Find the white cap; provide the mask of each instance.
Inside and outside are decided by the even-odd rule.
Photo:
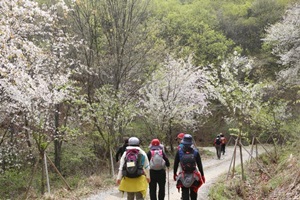
[[[138,138],[136,137],[130,137],[128,141],[128,145],[131,146],[138,146],[140,142]]]

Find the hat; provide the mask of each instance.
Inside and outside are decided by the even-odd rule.
[[[185,134],[181,143],[185,145],[192,145],[193,143],[193,139],[191,135],[189,134]]]
[[[180,133],[178,134],[176,139],[183,139],[183,138],[185,134],[186,133]]]
[[[151,141],[151,145],[154,146],[159,146],[160,145],[160,141],[158,139],[154,139]]]
[[[139,140],[137,137],[130,137],[128,141],[128,145],[131,146],[139,146],[140,141]]]

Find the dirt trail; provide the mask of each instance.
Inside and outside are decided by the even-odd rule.
[[[211,186],[215,183],[217,179],[220,175],[228,173],[229,168],[233,155],[234,147],[230,146],[226,148],[226,154],[219,160],[215,157],[207,159],[202,160],[206,182],[198,191],[198,200],[208,200],[208,193]],[[119,193],[117,186],[114,187],[105,191],[101,191],[96,194],[82,200],[126,200],[126,194],[123,195],[120,191]],[[173,172],[174,171],[170,170],[169,174],[169,188],[168,186],[168,179],[166,185],[166,193],[165,200],[180,200],[181,195],[178,191],[176,187],[176,183],[173,179]],[[250,157],[248,153],[243,149],[243,162],[247,161]],[[240,158],[239,149],[237,149],[236,160],[236,165],[240,165]],[[215,153],[215,147],[204,147],[204,149],[211,151]],[[259,154],[265,152],[263,148],[259,148],[258,151]],[[149,200],[149,192],[145,200]],[[247,148],[250,153],[250,146],[246,147]],[[168,188],[170,189],[168,193]],[[201,151],[200,154],[201,156]],[[169,198],[168,196],[169,193]]]

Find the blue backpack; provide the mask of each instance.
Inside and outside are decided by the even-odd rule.
[[[186,151],[182,148],[179,151],[179,158],[181,167],[184,172],[191,173],[195,171],[196,169],[196,157],[197,151],[191,148],[190,150]]]

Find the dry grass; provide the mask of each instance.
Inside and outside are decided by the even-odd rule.
[[[28,199],[52,200],[78,200],[89,196],[114,184],[114,180],[111,178],[107,177],[107,175],[95,176],[95,175],[89,177],[85,179],[80,179],[75,186],[73,186],[71,190],[69,190],[65,188],[52,189],[51,194],[47,193],[41,197],[36,196],[33,192],[30,194]]]
[[[254,200],[258,200],[262,199],[267,200],[280,200],[284,199],[293,200],[300,199],[300,156],[297,150],[299,148],[288,149],[282,149],[281,156],[280,160],[275,164],[271,158],[268,159],[266,155],[261,157],[260,162],[263,163],[263,170],[254,162],[248,164],[246,168],[246,181],[242,181],[237,173],[236,178],[225,181],[224,179],[220,181],[214,187],[210,192],[210,199],[219,200],[233,199]],[[222,193],[222,195],[218,195],[218,193]],[[268,174],[272,176],[270,178]]]

